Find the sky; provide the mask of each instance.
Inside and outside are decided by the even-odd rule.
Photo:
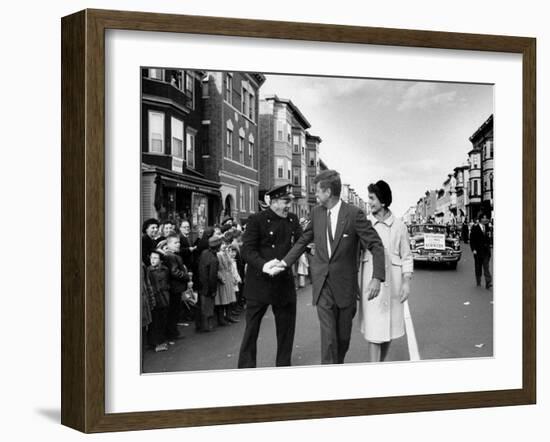
[[[399,218],[424,195],[425,191],[441,188],[447,176],[456,167],[465,163],[472,146],[468,139],[493,112],[493,85],[368,79],[358,79],[277,75],[266,75],[266,81],[260,89],[261,96],[273,95],[292,100],[311,124],[310,133],[321,137],[320,155],[327,166],[340,172],[343,182],[351,185],[364,200],[368,200],[367,186],[382,178],[391,186],[393,197],[392,210]]]

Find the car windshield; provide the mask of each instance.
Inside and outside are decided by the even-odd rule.
[[[411,232],[413,235],[425,233],[434,233],[445,234],[446,232],[446,228],[445,226],[437,225],[416,225],[411,227]]]

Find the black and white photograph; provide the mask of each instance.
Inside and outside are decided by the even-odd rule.
[[[494,85],[488,84],[227,71],[213,71],[182,67],[141,67],[141,201],[141,331],[141,373],[155,373],[348,364],[363,364],[493,357],[493,327],[494,300],[492,251],[494,235]]]

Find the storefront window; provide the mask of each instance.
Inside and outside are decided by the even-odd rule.
[[[203,229],[207,227],[208,223],[208,203],[207,196],[199,193],[192,193],[192,226],[194,230]]]

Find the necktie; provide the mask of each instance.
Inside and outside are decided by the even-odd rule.
[[[332,251],[334,239],[332,231],[331,215],[331,211],[329,210],[327,214],[328,215],[327,224],[328,233],[330,244],[331,251]]]

